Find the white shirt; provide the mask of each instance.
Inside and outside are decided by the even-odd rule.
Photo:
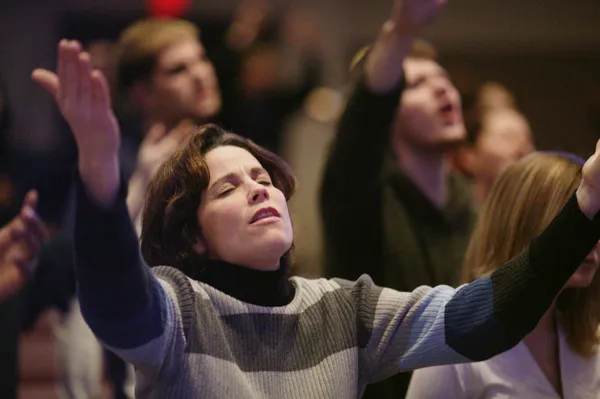
[[[407,399],[427,399],[432,398],[455,399],[502,399],[509,398],[544,399],[561,399],[532,356],[524,342],[522,342],[510,350],[489,360],[475,363],[432,367],[415,371],[410,384]],[[600,399],[600,355],[596,354],[589,358],[584,358],[572,351],[567,343],[564,331],[558,327],[560,367],[563,393],[563,399]]]

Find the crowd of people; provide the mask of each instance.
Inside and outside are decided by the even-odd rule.
[[[280,46],[260,40],[268,30],[268,1],[245,1],[237,11],[218,52],[208,55],[199,27],[184,19],[144,18],[126,27],[116,43],[60,40],[56,68],[32,70],[32,77],[53,99],[73,137],[76,160],[64,217],[58,227],[45,223],[37,212],[38,192],[28,191],[18,209],[8,167],[0,163],[0,206],[3,214],[0,244],[0,339],[6,372],[0,379],[0,398],[17,398],[17,342],[20,331],[32,328],[47,309],[60,311],[61,396],[67,398],[101,398],[105,362],[114,398],[496,398],[600,398],[599,310],[600,220],[600,145],[587,161],[572,153],[536,151],[532,129],[511,92],[496,82],[486,82],[467,104],[430,44],[417,37],[443,11],[445,0],[397,0],[372,43],[353,60],[353,88],[345,100],[325,162],[317,196],[324,248],[322,278],[312,279],[293,275],[305,266],[294,257],[294,229],[288,205],[298,184],[282,148],[282,128],[319,84],[322,66],[312,46],[317,39],[305,17],[289,18],[283,32],[294,37],[304,60],[296,84],[279,85],[276,72],[284,54]],[[10,111],[0,92],[0,128],[6,132]],[[18,298],[23,307],[7,307]]]

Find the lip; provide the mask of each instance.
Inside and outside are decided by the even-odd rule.
[[[446,103],[438,109],[438,114],[442,120],[444,125],[452,125],[456,123],[458,119],[456,108],[451,102]]]
[[[249,222],[249,224],[254,224],[260,222],[274,221],[275,220],[280,219],[281,215],[275,208],[271,207],[263,207],[258,210],[252,217]],[[261,216],[262,213],[267,214]]]

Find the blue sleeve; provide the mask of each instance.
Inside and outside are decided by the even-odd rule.
[[[76,211],[74,229],[74,246],[75,272],[78,295],[83,315],[95,334],[102,340],[112,346],[119,347],[129,347],[138,346],[160,335],[163,330],[163,319],[165,295],[161,286],[141,258],[138,240],[128,213],[126,202],[126,185],[122,182],[117,199],[112,206],[105,208],[98,205],[88,195],[78,172],[75,179],[76,199]]]

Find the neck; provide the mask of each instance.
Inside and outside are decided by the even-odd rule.
[[[429,200],[439,208],[444,207],[448,199],[448,178],[451,169],[446,154],[442,151],[432,151],[422,150],[411,145],[402,140],[398,140],[395,145],[395,153],[398,165],[404,172],[417,186]]]
[[[144,135],[155,125],[160,124],[164,126],[167,132],[169,132],[174,129],[181,120],[175,121],[170,121],[167,119],[162,119],[164,118],[145,116],[143,120],[142,126]]]
[[[491,189],[491,185],[486,181],[479,179],[475,179],[473,183],[473,199],[476,204],[481,204],[486,198]]]
[[[270,271],[254,269],[229,263],[224,261],[211,259],[206,261],[206,267],[195,276],[198,280],[213,287],[218,290],[241,301],[262,306],[283,306],[289,304],[294,297],[295,289],[293,285],[288,279],[287,275],[288,269],[288,262],[284,259],[279,263],[280,267]]]

